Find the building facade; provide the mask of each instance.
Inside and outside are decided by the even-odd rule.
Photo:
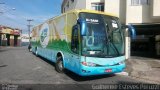
[[[121,22],[124,24],[132,24],[135,28],[137,33],[137,37],[136,40],[132,40],[132,45],[131,47],[130,42],[131,42],[129,36],[128,32],[126,32],[126,33],[128,37],[126,37],[126,58],[129,58],[131,49],[132,46],[133,55],[134,54],[136,54],[133,52],[141,51],[143,53],[147,51],[148,52],[155,52],[154,55],[159,55],[156,52],[160,52],[159,46],[160,46],[159,42],[160,42],[158,38],[158,40],[155,38],[159,37],[160,33],[160,13],[159,8],[160,4],[160,0],[63,0],[61,12],[64,13],[70,10],[75,9],[83,9],[96,10],[110,13],[114,14],[119,17]],[[145,55],[149,55],[154,53],[149,53]],[[149,48],[151,49],[148,49]]]
[[[63,2],[61,8],[61,12],[64,13],[67,11],[74,9],[88,9],[101,11],[108,12],[114,14],[120,18],[122,20],[120,21],[127,24],[130,23],[156,23],[160,21],[160,11],[159,13],[160,0],[63,0]]]
[[[22,31],[18,29],[14,29],[9,27],[4,26],[0,26],[0,46],[21,46],[21,36],[20,38],[21,34]]]
[[[21,37],[21,46],[28,46],[29,44],[29,35],[27,34],[22,34]]]

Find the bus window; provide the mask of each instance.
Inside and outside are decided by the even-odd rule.
[[[85,34],[81,36],[82,46],[82,55],[93,57],[115,57],[124,55],[124,42],[123,33],[120,27],[121,27],[121,25],[118,18],[116,17],[109,16],[105,15],[89,13],[80,13],[80,18],[86,21],[86,25]]]
[[[72,51],[77,54],[78,54],[79,50],[79,41],[78,36],[79,38],[78,31],[78,25],[75,25],[74,27],[73,25],[72,34],[71,47]]]

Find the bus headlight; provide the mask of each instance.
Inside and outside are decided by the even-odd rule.
[[[90,62],[82,62],[82,65],[86,66],[93,67],[97,66],[97,64]]]
[[[117,64],[121,65],[119,64],[124,64],[125,62],[126,61],[122,61]]]

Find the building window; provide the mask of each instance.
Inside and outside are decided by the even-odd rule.
[[[69,0],[67,3],[67,7],[69,8]]]
[[[91,6],[92,10],[103,11],[104,11],[104,3],[92,3]]]
[[[74,1],[75,0],[71,0],[73,4]]]
[[[131,0],[131,5],[134,6],[145,5],[149,5],[149,0]]]
[[[67,10],[64,8],[63,11],[64,12]]]
[[[140,1],[141,5],[149,5],[149,0],[140,0],[141,2]]]

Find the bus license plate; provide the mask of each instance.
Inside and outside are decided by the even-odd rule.
[[[110,73],[108,72],[112,72],[112,69],[106,69],[105,72]]]

